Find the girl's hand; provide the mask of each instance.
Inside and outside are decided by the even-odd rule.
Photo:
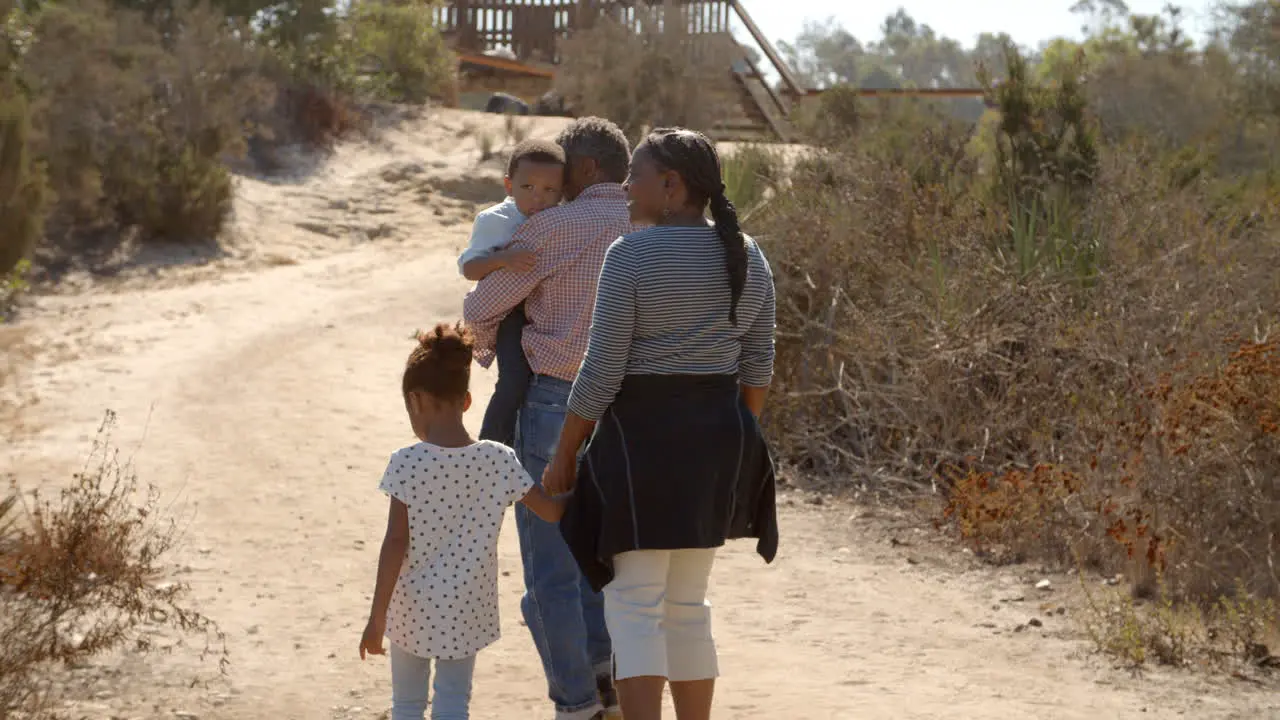
[[[385,619],[370,617],[362,636],[359,649],[361,660],[366,659],[366,654],[373,655],[385,655],[386,653],[383,643],[385,632]]]
[[[543,488],[552,496],[562,495],[571,492],[576,485],[576,462],[563,460],[560,453],[557,453],[551,464],[544,470],[542,481]]]

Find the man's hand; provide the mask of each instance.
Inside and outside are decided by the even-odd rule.
[[[511,249],[498,252],[499,261],[505,269],[515,272],[529,272],[535,269],[537,261],[537,257],[536,253],[530,250],[520,249]]]
[[[386,653],[383,643],[385,632],[385,619],[370,617],[364,631],[360,642],[359,651],[362,660],[366,659],[366,655],[385,655]]]

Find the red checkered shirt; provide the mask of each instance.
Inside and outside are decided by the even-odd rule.
[[[633,231],[625,192],[619,184],[605,183],[589,186],[573,202],[535,214],[517,230],[509,247],[533,250],[537,256],[536,269],[523,273],[499,269],[482,279],[464,300],[464,319],[474,332],[476,360],[487,368],[495,357],[497,330],[502,319],[523,300],[528,323],[523,332],[523,347],[533,372],[569,381],[575,380],[587,347],[598,278],[606,250],[618,238]]]

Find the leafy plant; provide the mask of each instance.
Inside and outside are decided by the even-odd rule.
[[[8,274],[27,259],[42,234],[48,197],[43,167],[33,157],[30,139],[31,132],[28,102],[9,72],[0,67],[0,228],[4,228],[0,240],[0,275]],[[9,292],[0,288],[0,301],[13,290],[10,283]]]
[[[0,276],[0,321],[4,320],[6,316],[10,313],[17,298],[29,289],[27,278],[30,268],[30,260],[23,259],[5,275]]]
[[[986,69],[979,73],[990,103],[1000,108],[1000,121],[994,137],[995,167],[992,190],[1008,208],[1010,221],[1009,250],[1019,272],[1024,275],[1034,268],[1027,263],[1043,261],[1059,269],[1067,258],[1074,269],[1077,260],[1090,257],[1088,229],[1076,223],[1088,200],[1097,171],[1098,155],[1094,131],[1088,119],[1080,65],[1070,65],[1051,81],[1035,81],[1029,63],[1013,45],[1004,48],[1007,78],[997,84]],[[1069,247],[1082,241],[1086,247]]]
[[[354,5],[348,22],[351,47],[349,51],[356,65],[357,84],[372,97],[398,102],[423,103],[431,99],[452,100],[456,95],[456,59],[433,24],[431,3],[397,4],[359,3]]]
[[[766,198],[776,182],[780,181],[784,168],[783,160],[777,152],[761,145],[743,145],[721,155],[722,173],[727,195],[743,216],[748,217]]]

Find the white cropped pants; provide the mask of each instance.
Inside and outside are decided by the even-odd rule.
[[[678,682],[712,679],[718,676],[717,655],[710,624],[710,606],[706,598],[709,578],[716,553],[715,549],[683,549],[679,550],[642,550],[623,553],[613,557],[615,577],[604,589],[605,620],[613,645],[616,679],[655,676]]]

